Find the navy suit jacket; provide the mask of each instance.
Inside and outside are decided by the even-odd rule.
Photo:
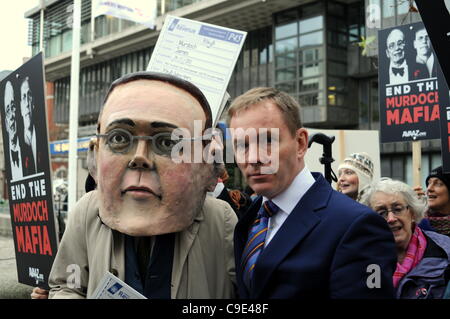
[[[243,284],[241,262],[242,252],[246,243],[249,229],[261,205],[262,197],[258,198],[235,227],[234,244],[239,298],[394,298],[392,278],[396,266],[397,258],[394,238],[385,220],[367,207],[334,190],[320,173],[312,173],[316,181],[298,203],[265,249],[261,253],[255,266],[251,292]],[[369,288],[367,282],[374,284],[376,272],[367,266],[372,264],[379,265],[379,288]]]

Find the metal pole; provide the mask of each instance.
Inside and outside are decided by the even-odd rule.
[[[161,15],[164,15],[165,13],[165,0],[161,0]]]
[[[40,0],[40,34],[39,43],[40,51],[43,52],[43,58],[45,58],[44,49],[44,43],[43,45],[44,39],[44,14],[45,4],[45,0]]]
[[[81,0],[74,0],[73,13],[72,51],[71,68],[70,99],[69,139],[69,157],[68,200],[68,211],[72,211],[77,199],[77,155],[78,123],[79,78],[80,64],[80,40],[81,18]]]
[[[412,141],[412,156],[413,176],[413,187],[421,186],[421,156],[421,141]]]
[[[91,32],[90,38],[90,42],[93,42],[95,39],[95,25],[94,8],[94,4],[92,4],[91,7],[91,24],[90,28]]]

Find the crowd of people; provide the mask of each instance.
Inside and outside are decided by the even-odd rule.
[[[426,179],[427,187],[423,194],[402,182],[384,178],[375,181],[373,161],[367,153],[353,153],[339,165],[337,191],[320,173],[310,172],[304,161],[308,147],[308,133],[301,121],[298,102],[286,93],[273,88],[253,88],[235,99],[228,109],[228,120],[237,164],[253,194],[228,189],[224,184],[228,177],[223,164],[200,162],[174,163],[170,155],[176,145],[170,134],[176,128],[187,128],[192,135],[188,142],[207,139],[205,132],[212,127],[211,109],[201,91],[191,83],[173,76],[150,72],[136,72],[116,80],[109,89],[98,119],[98,134],[91,141],[89,166],[91,186],[72,211],[49,278],[50,291],[35,287],[32,298],[91,298],[105,272],[111,272],[147,298],[325,298],[412,298],[450,298],[450,240],[449,236],[450,206],[450,174],[437,167]],[[68,280],[67,266],[80,265],[80,276],[76,286]],[[251,129],[261,132],[254,140],[244,133]],[[193,121],[201,121],[203,132],[194,131]],[[265,152],[260,152],[263,139]],[[276,129],[268,135],[267,128]]]
[[[337,188],[340,192],[368,206],[385,219],[393,233],[395,240],[397,252],[397,264],[393,279],[396,298],[414,299],[429,298],[435,299],[450,298],[450,173],[444,173],[442,166],[433,169],[426,178],[426,188],[425,192],[420,186],[412,187],[400,181],[384,177],[379,180],[373,181],[373,164],[368,153],[353,153],[339,166]]]

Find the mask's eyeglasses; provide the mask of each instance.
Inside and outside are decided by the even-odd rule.
[[[172,132],[164,132],[158,133],[152,136],[138,136],[132,135],[128,130],[117,128],[112,130],[105,134],[96,134],[95,136],[99,138],[106,138],[106,143],[113,153],[127,154],[137,143],[134,143],[138,140],[150,140],[152,144],[152,149],[157,155],[170,156],[173,148],[179,143],[183,141],[207,140],[211,140],[215,133],[193,138],[185,138],[178,136],[172,136]]]

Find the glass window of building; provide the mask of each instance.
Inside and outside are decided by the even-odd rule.
[[[289,52],[292,52],[296,50],[298,46],[297,37],[291,37],[293,38],[284,39],[276,42],[276,55],[281,54],[285,54]]]
[[[283,25],[276,26],[275,29],[275,38],[280,39],[295,36],[298,34],[298,23],[296,20],[295,22],[291,22]]]
[[[277,13],[275,16],[274,38],[275,52],[275,87],[291,94],[298,99],[302,106],[315,106],[325,102],[323,98],[325,62],[324,61],[324,29],[323,2],[316,2],[316,3],[299,7],[297,10],[291,9],[284,12]]]
[[[273,77],[275,76],[281,79],[295,79],[295,47],[290,46],[289,41],[297,41],[295,37],[287,38],[286,46],[283,50],[287,56],[279,63],[284,66],[276,74],[272,71],[273,63],[272,26],[248,32],[243,48],[240,54],[233,72],[230,79],[227,90],[230,95],[233,98],[243,93],[250,88],[260,86],[273,86]]]
[[[394,17],[395,15],[395,0],[384,0],[383,3],[382,14],[383,18],[387,18]],[[407,2],[406,0],[405,2]]]
[[[196,2],[200,1],[202,0],[166,0],[165,2],[164,0],[165,6],[165,10],[166,12],[175,10],[181,7],[189,5]]]
[[[370,99],[372,104],[371,109],[372,114],[371,115],[371,124],[372,122],[371,128],[374,129],[379,129],[379,108],[378,81],[375,79],[370,82]]]
[[[318,1],[313,4],[301,6],[296,10],[292,9],[275,14],[274,41],[275,51],[275,87],[286,90],[298,98],[302,106],[338,106],[348,109],[348,112],[357,112],[357,105],[349,107],[346,103],[348,70],[347,62],[348,46],[355,42],[359,42],[365,31],[365,10],[363,2],[355,2],[348,4],[336,1]],[[357,116],[352,120],[353,125],[357,125]],[[294,64],[297,68],[293,69]]]
[[[317,16],[312,18],[304,19],[299,21],[300,33],[305,33],[318,30],[322,30],[323,28],[323,16]]]
[[[349,42],[351,43],[360,42],[362,36],[365,36],[365,10],[363,2],[354,2],[356,3],[349,4],[347,8],[348,12],[347,19],[348,28]]]
[[[299,47],[301,48],[311,46],[315,46],[323,44],[323,32],[321,31],[316,31],[318,32],[314,32],[306,34],[300,35],[299,40]]]
[[[397,14],[400,15],[405,14],[409,12],[410,5],[410,1],[397,1]]]
[[[73,1],[69,0],[61,0],[47,7],[44,13],[44,39],[45,57],[52,57],[71,50],[72,40],[72,21],[71,17],[73,10]],[[91,0],[82,0],[81,17],[81,44],[85,43],[90,40],[90,28],[91,6]],[[33,55],[40,51],[40,33],[40,12],[37,12],[31,19],[30,30],[32,39],[31,42]]]
[[[104,96],[112,81],[127,73],[145,69],[148,63],[152,48],[142,50],[121,56],[101,63],[86,67],[81,69],[80,74],[79,108],[80,124],[86,125],[95,124]],[[66,77],[55,81],[55,101],[54,114],[55,122],[61,124],[68,123],[69,117],[70,83],[70,77]]]
[[[319,62],[316,61],[308,63],[304,63],[300,65],[298,71],[299,71],[298,76],[302,78],[304,77],[308,77],[322,75],[323,73],[324,66],[324,62]]]

